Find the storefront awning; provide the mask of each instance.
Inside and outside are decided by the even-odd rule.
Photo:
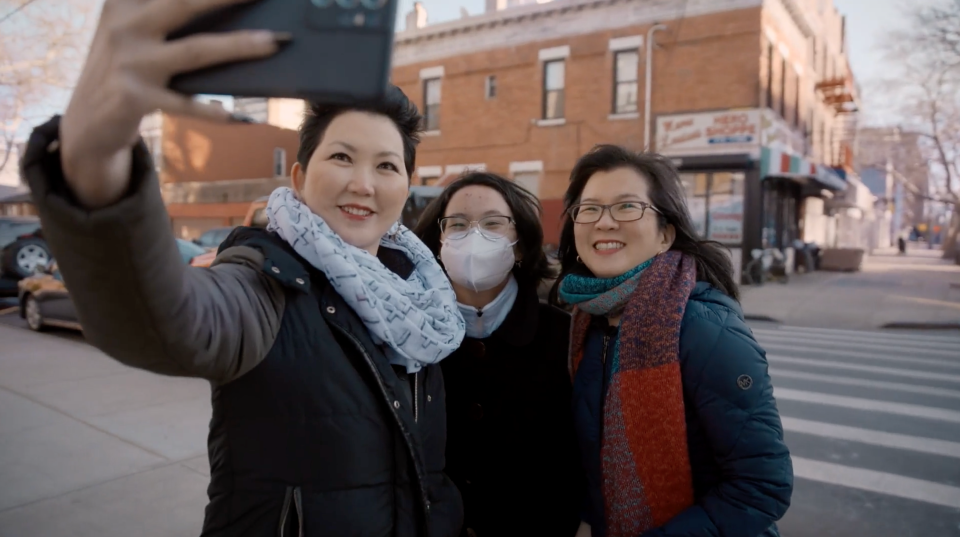
[[[761,147],[761,177],[773,176],[782,177],[801,177],[813,179],[830,189],[840,191],[846,189],[847,183],[830,168],[826,166],[815,164],[804,158],[784,152],[778,149],[767,147]]]

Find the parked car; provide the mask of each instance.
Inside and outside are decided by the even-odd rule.
[[[227,227],[219,227],[207,230],[198,238],[193,240],[194,243],[208,250],[216,250],[219,246],[233,230],[235,226],[229,226]]]
[[[0,276],[10,279],[18,280],[32,274],[36,266],[48,264],[51,258],[46,242],[43,238],[39,218],[34,216],[6,216],[0,218]]]
[[[29,328],[36,331],[40,331],[47,327],[52,326],[78,330],[82,330],[78,320],[73,303],[54,260],[47,264],[37,267],[34,274],[20,280],[17,285],[18,289],[20,316],[26,320]],[[200,258],[206,251],[201,247],[188,241],[176,239],[178,248],[184,263],[193,266],[210,266]]]

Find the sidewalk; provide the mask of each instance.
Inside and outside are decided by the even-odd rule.
[[[942,259],[940,250],[926,250],[924,245],[912,245],[906,256],[899,256],[894,249],[875,252],[866,258],[860,272],[848,273],[818,271],[810,274],[793,274],[788,284],[770,283],[760,286],[743,286],[741,303],[748,318],[774,321],[796,326],[845,329],[912,328],[922,329],[949,328],[960,330],[960,267]]]

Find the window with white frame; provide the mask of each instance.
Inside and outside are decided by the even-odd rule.
[[[485,96],[488,100],[496,98],[497,94],[497,79],[495,75],[491,75],[486,77],[485,84]]]
[[[554,60],[544,62],[543,97],[543,120],[564,119],[565,62],[564,59]]]
[[[273,158],[273,173],[275,177],[282,177],[286,175],[286,151],[282,148],[275,148]]]
[[[427,131],[436,131],[440,129],[441,78],[432,78],[423,80],[424,108],[424,129]]]
[[[636,50],[623,50],[614,53],[614,93],[613,114],[634,113],[638,111],[637,99],[638,91],[638,79],[639,55]]]

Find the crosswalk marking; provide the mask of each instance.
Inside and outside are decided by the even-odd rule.
[[[881,352],[915,354],[918,348],[898,345],[858,342],[845,345],[860,351],[872,350]],[[923,349],[924,355],[942,357],[947,359],[932,362],[960,367],[960,349]],[[763,336],[763,341],[768,345],[782,346],[787,345],[795,347],[797,343],[795,338],[778,334]],[[827,341],[809,340],[802,343],[806,347],[835,349],[843,343],[835,341]],[[862,352],[871,357],[874,353]]]
[[[824,383],[883,389],[912,393],[960,399],[960,390],[955,390],[919,385],[894,382],[872,380],[804,372],[778,368],[773,368],[770,372],[771,376],[777,379],[782,378],[789,378],[814,381]]]
[[[840,356],[865,359],[879,361],[890,361],[928,365],[960,369],[960,361],[954,361],[908,357],[900,355],[888,356],[873,353],[836,349],[821,349],[810,346],[806,346],[805,351],[820,351],[824,354],[829,354],[833,356]],[[796,344],[778,344],[765,341],[764,346],[768,351],[772,350],[779,351],[796,351]]]
[[[843,396],[784,388],[774,387],[774,397],[779,399],[833,406],[912,417],[944,421],[952,423],[960,423],[960,412],[946,409],[901,403],[896,403],[862,398]]]
[[[901,449],[955,458],[960,459],[960,443],[928,438],[911,436],[846,426],[788,417],[782,417],[783,427],[785,431],[800,433],[891,448]]]
[[[960,488],[894,474],[797,457],[792,457],[794,475],[801,478],[863,490],[954,508],[960,508]]]
[[[767,354],[768,361],[775,363],[814,366],[822,368],[885,374],[907,378],[954,382],[960,383],[960,375],[940,373],[888,367],[832,362],[820,359],[800,358]]]
[[[814,482],[954,508],[960,507],[960,414],[960,334],[878,331],[859,331],[762,325],[750,327],[766,352],[776,399],[781,402],[781,418],[787,444],[791,449],[797,483]],[[804,405],[789,405],[785,402],[798,402]],[[859,421],[870,426],[857,426]]]
[[[954,334],[943,335],[893,332],[887,331],[863,331],[823,328],[796,327],[762,328],[753,327],[752,331],[759,337],[763,334],[795,334],[801,338],[815,337],[820,338],[841,338],[845,341],[890,341],[904,343],[913,342],[922,347],[930,345],[956,345],[960,340],[960,335]]]

